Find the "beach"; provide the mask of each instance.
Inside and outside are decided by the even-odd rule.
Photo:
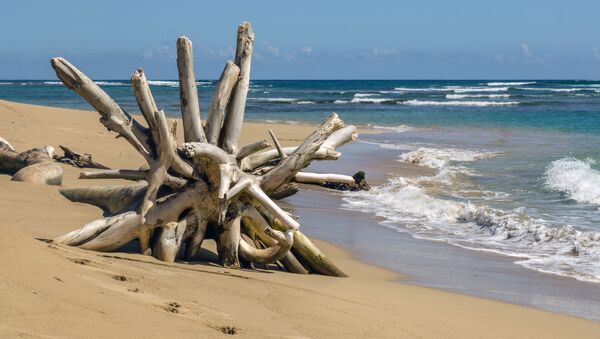
[[[99,253],[46,243],[37,239],[48,239],[72,230],[101,215],[101,211],[93,206],[70,202],[58,193],[58,188],[11,181],[8,175],[0,175],[0,249],[1,253],[0,336],[135,337],[218,337],[232,331],[241,336],[277,337],[524,337],[596,337],[600,330],[597,322],[531,308],[414,285],[409,277],[359,261],[359,255],[324,241],[317,241],[325,253],[348,274],[349,278],[334,278],[316,275],[298,275],[275,271],[229,270],[214,264],[215,255],[205,250],[197,262],[168,264],[140,254],[123,252]],[[92,155],[95,160],[114,168],[138,168],[144,161],[125,141],[116,138],[102,127],[95,112],[39,106],[0,101],[0,135],[8,140],[19,151],[48,144],[56,147],[61,144]],[[241,144],[266,138],[268,128],[274,129],[284,145],[295,145],[313,130],[311,125],[247,123],[244,127]],[[300,213],[305,232],[311,237],[314,227],[329,228],[339,211],[324,208],[323,210]],[[111,180],[78,180],[80,169],[62,165],[64,172],[64,188],[119,183]],[[299,210],[311,200],[300,195],[286,202]],[[215,245],[211,240],[202,245],[209,251]],[[330,162],[320,162],[319,168],[327,167]]]

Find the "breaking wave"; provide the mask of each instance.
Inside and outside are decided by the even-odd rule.
[[[578,230],[568,225],[556,225],[539,218],[534,218],[527,214],[525,208],[506,210],[445,197],[452,194],[437,194],[435,187],[452,187],[456,184],[449,173],[469,175],[459,163],[490,159],[499,153],[451,148],[433,148],[421,147],[401,155],[400,160],[437,169],[437,174],[433,176],[413,178],[398,177],[391,179],[385,184],[373,187],[370,191],[350,192],[345,194],[343,207],[373,214],[383,219],[381,224],[397,231],[406,232],[417,238],[441,241],[464,248],[506,255],[518,258],[515,263],[534,270],[572,277],[580,280],[600,282],[600,232]],[[555,173],[565,173],[578,172],[565,186],[572,182],[584,186],[579,179],[592,173],[595,177],[594,187],[600,187],[600,173],[591,169],[583,162],[572,159],[561,159],[549,166],[547,176],[553,178]],[[485,191],[482,201],[507,198],[507,193]],[[586,192],[585,199],[594,200]]]
[[[552,162],[546,169],[545,176],[546,186],[552,190],[562,192],[569,198],[578,202],[600,206],[600,171],[594,169],[590,166],[596,163],[594,160],[589,158],[584,161],[569,157],[566,157]]]
[[[418,106],[470,106],[475,107],[498,106],[517,105],[521,102],[511,101],[501,101],[503,102],[495,101],[438,101],[420,100],[415,99],[399,102],[400,104]]]

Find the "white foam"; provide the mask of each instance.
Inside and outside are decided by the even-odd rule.
[[[42,83],[45,83],[43,84],[50,85],[62,85],[62,82],[58,81],[46,81]]]
[[[403,125],[393,126],[387,126],[373,125],[372,127],[375,129],[386,130],[390,130],[398,133],[402,133],[408,131],[414,130],[414,128],[410,126],[402,124]]]
[[[311,101],[298,101],[297,104],[315,104],[315,102]]]
[[[568,92],[587,91],[593,91],[596,89],[590,88],[545,88],[525,87],[518,87],[516,88],[520,90],[535,91],[540,91],[561,92]]]
[[[509,98],[512,96],[508,94],[447,94],[445,99],[454,99],[475,98],[483,98],[496,99]]]
[[[11,85],[15,83],[12,82],[0,82],[0,85]]]
[[[179,82],[175,81],[169,81],[151,80],[147,80],[148,84],[154,86],[160,86],[175,87],[179,87]]]
[[[454,87],[450,86],[449,88],[453,88],[454,93],[461,93],[480,92],[493,92],[508,91],[509,87]]]
[[[95,81],[95,84],[102,86],[125,86],[128,84],[120,82],[100,81]]]
[[[479,160],[490,159],[500,154],[496,152],[482,151],[478,151],[466,149],[450,148],[440,148],[420,147],[416,149],[400,155],[398,160],[405,162],[442,170],[450,162],[470,162]]]
[[[387,103],[393,103],[396,101],[395,100],[387,98],[380,98],[360,97],[355,97],[349,102],[352,103],[372,103],[376,104]]]
[[[353,95],[355,96],[353,97],[358,98],[362,98],[375,96],[379,96],[381,94],[373,93],[357,93]]]
[[[569,157],[554,161],[547,167],[545,175],[546,184],[549,189],[565,193],[569,198],[578,202],[600,206],[600,171],[596,170],[590,167],[595,163],[591,158],[584,161]]]
[[[487,86],[518,86],[534,84],[537,82],[489,82],[488,81]]]
[[[399,87],[394,88],[394,91],[399,92],[422,92],[443,91],[450,91],[454,90],[447,86],[448,87],[435,87],[419,88]],[[387,91],[381,91],[383,92],[381,93],[385,92]]]
[[[520,102],[512,101],[505,101],[501,102],[495,101],[431,101],[425,100],[425,101],[413,99],[414,100],[410,100],[399,102],[399,104],[409,105],[416,106],[467,106],[478,107],[495,106],[518,105]]]
[[[346,100],[345,100],[336,100],[332,103],[337,104],[346,104],[350,102]]]
[[[250,98],[248,99],[262,102],[266,102],[285,103],[292,103],[296,101],[298,99],[290,98]]]
[[[600,282],[600,233],[578,231],[569,226],[553,226],[543,220],[530,218],[522,208],[507,211],[491,208],[487,206],[438,198],[428,194],[425,188],[419,187],[416,179],[396,178],[383,185],[374,187],[370,191],[350,192],[345,194],[343,207],[374,214],[383,219],[383,225],[402,232],[409,232],[413,237],[442,241],[464,248],[526,258],[516,262],[526,267],[546,272],[570,276],[577,279]]]

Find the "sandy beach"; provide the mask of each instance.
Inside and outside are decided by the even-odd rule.
[[[197,262],[168,264],[140,254],[122,252],[98,253],[46,243],[35,239],[48,239],[74,229],[101,215],[101,210],[92,206],[70,202],[59,194],[57,186],[43,186],[11,181],[9,175],[0,175],[0,336],[67,337],[218,337],[233,329],[241,337],[419,337],[464,338],[479,337],[544,338],[563,337],[592,338],[600,334],[600,324],[591,321],[515,305],[405,284],[398,274],[357,261],[349,252],[320,240],[317,244],[348,274],[349,278],[334,278],[315,275],[297,275],[274,271],[229,270],[216,265],[211,241],[204,242],[205,249]],[[45,145],[66,145],[80,152],[91,153],[96,161],[115,168],[138,168],[144,161],[123,139],[117,139],[100,125],[96,112],[38,106],[0,101],[0,135],[10,141],[18,151]],[[246,123],[244,129],[241,144],[266,138],[268,128],[275,130],[285,145],[296,144],[313,130],[310,125],[285,125]],[[64,166],[64,188],[104,184],[119,181],[78,180],[80,169]]]

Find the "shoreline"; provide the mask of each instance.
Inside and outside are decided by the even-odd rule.
[[[95,207],[68,202],[56,192],[56,187],[44,187],[8,181],[4,174],[0,178],[0,199],[9,203],[2,205],[0,226],[9,233],[1,238],[3,245],[16,245],[20,253],[5,256],[0,274],[10,282],[0,302],[11,306],[0,315],[9,325],[0,325],[0,332],[10,336],[19,333],[69,335],[68,328],[61,329],[51,323],[85,326],[109,331],[104,336],[112,334],[106,324],[80,319],[101,313],[104,319],[118,323],[113,332],[158,335],[165,333],[150,322],[168,327],[179,326],[178,333],[216,335],[214,327],[227,322],[240,327],[242,334],[261,335],[355,336],[360,335],[382,336],[473,337],[491,333],[498,336],[512,335],[517,337],[575,335],[592,337],[600,328],[600,324],[559,314],[408,284],[397,273],[357,261],[358,256],[319,241],[319,245],[352,276],[348,280],[315,276],[302,276],[271,271],[231,271],[202,262],[193,263],[190,271],[181,264],[164,264],[140,255],[121,252],[105,254],[66,248],[51,249],[32,239],[54,236],[77,227],[99,215]],[[132,168],[140,159],[123,140],[115,140],[97,121],[97,114],[89,111],[54,108],[0,101],[0,135],[10,141],[17,150],[48,144],[72,146],[77,151],[91,153],[96,161],[119,168]],[[293,143],[313,130],[308,126],[268,124],[285,132],[277,132],[283,144]],[[100,180],[83,181],[76,179],[79,169],[64,166],[65,186],[106,185],[112,181]],[[266,137],[266,123],[247,123],[242,142],[255,141]],[[60,307],[31,298],[31,291],[24,291],[23,286],[33,286]],[[163,305],[172,298],[182,305],[180,314],[166,314]],[[132,283],[122,284],[110,278],[108,271],[132,277]],[[81,257],[91,261],[94,265],[75,265],[66,258]],[[130,312],[139,312],[133,322],[117,319]],[[233,294],[225,295],[207,290],[206,286],[223,289]],[[264,298],[256,298],[240,290],[249,288]],[[31,318],[19,315],[33,310],[38,316]],[[69,284],[66,291],[53,276]],[[141,288],[145,293],[132,293],[128,288]],[[28,273],[36,270],[39,281]],[[329,169],[334,162],[322,162]],[[195,319],[194,325],[183,321]],[[108,300],[116,296],[125,300]],[[57,315],[49,311],[58,307]],[[28,212],[35,205],[36,213]]]

